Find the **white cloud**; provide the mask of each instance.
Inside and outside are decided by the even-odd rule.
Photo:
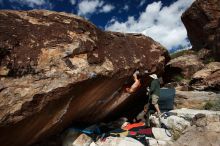
[[[146,2],[146,0],[141,0],[141,3],[140,1],[139,7],[143,6]]]
[[[123,9],[126,11],[130,10],[129,9],[129,6],[127,5],[125,5]]]
[[[103,5],[103,2],[98,0],[84,0],[80,2],[78,6],[78,14],[80,15],[84,15],[84,16],[88,14],[94,13],[97,9],[99,7]]]
[[[51,9],[53,7],[52,4],[53,3],[50,3],[46,0],[8,0],[13,3],[17,3],[21,5],[22,6],[26,5],[27,6],[33,8],[47,8]]]
[[[11,2],[15,2],[19,3],[23,5],[27,5],[31,7],[38,6],[40,6],[46,4],[45,0],[8,0]]]
[[[105,5],[104,5],[100,11],[100,12],[104,12],[105,13],[109,12],[115,8],[113,5],[107,4]]]
[[[141,33],[143,34],[151,37],[155,40],[159,42],[163,45],[168,49],[169,49],[180,46],[180,45],[186,47],[190,45],[188,41],[186,40],[187,36],[187,33],[185,28],[181,21],[181,16],[184,11],[191,5],[194,0],[178,0],[169,6],[162,7],[162,3],[161,1],[152,3],[147,6],[144,12],[140,13],[139,19],[135,19],[133,16],[129,16],[126,22],[120,22],[115,19],[115,18],[109,21],[109,22],[105,27],[106,31],[107,30],[122,32]]]
[[[105,13],[109,12],[115,8],[113,5],[109,4],[103,4],[105,3],[101,0],[83,0],[79,3],[78,8],[78,15],[85,16],[92,15],[90,14],[97,13]]]
[[[73,6],[74,5],[76,4],[76,0],[70,0],[70,2]]]

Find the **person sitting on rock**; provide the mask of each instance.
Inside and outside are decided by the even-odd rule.
[[[147,113],[149,106],[149,104],[155,105],[154,106],[155,108],[158,116],[162,114],[161,113],[158,103],[158,102],[160,95],[160,82],[156,74],[153,74],[149,76],[154,79],[151,82],[150,88],[146,89],[149,91],[149,101],[151,101],[151,103],[146,103],[148,104],[146,105],[145,105],[144,109],[145,113]]]
[[[141,85],[139,73],[139,71],[135,71],[135,73],[133,75],[134,81],[135,81],[130,88],[126,88],[126,91],[129,93],[133,93],[137,91],[137,90]]]

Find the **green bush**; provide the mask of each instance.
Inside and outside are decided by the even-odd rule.
[[[194,54],[195,52],[191,50],[181,50],[183,51],[178,51],[171,54],[170,53],[171,59],[172,59],[182,56],[186,54]]]
[[[204,105],[204,109],[209,110],[220,111],[220,99],[217,99],[219,100],[209,101]]]
[[[204,63],[205,64],[209,64],[207,63],[215,62],[216,61],[214,57],[208,57],[203,61]]]
[[[175,79],[173,80],[179,82],[185,79],[184,78],[182,75],[181,75],[175,75],[173,79]]]

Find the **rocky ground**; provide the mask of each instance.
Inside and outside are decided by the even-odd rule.
[[[202,145],[206,146],[211,145],[219,145],[220,135],[219,136],[220,128],[220,111],[195,110],[182,108],[182,109],[173,110],[166,113],[158,118],[156,117],[150,117],[152,124],[157,125],[152,128],[153,137],[145,137],[146,144],[144,144],[139,141],[134,139],[130,137],[122,136],[124,135],[114,137],[110,136],[103,139],[103,138],[96,139],[95,142],[92,138],[73,129],[68,129],[64,134],[62,141],[63,146],[106,146],[123,146],[127,145],[136,146],[142,146],[146,145],[153,146],[182,146],[180,145],[189,146],[198,146]],[[166,125],[166,129],[164,129],[164,125]]]
[[[213,102],[218,101],[220,98],[220,93],[217,93],[209,91],[184,91],[176,90],[175,104],[175,108],[177,109],[182,108],[201,109],[202,109],[206,108],[207,104]]]

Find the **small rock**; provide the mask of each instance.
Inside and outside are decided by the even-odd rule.
[[[193,117],[191,125],[196,125],[198,127],[203,127],[207,126],[207,122],[206,115],[204,114],[199,114],[201,113],[197,114],[196,114],[194,118]]]
[[[72,144],[72,146],[88,146],[93,142],[92,138],[88,136],[85,134],[81,134]]]
[[[73,129],[68,129],[63,135],[62,134],[63,138],[62,146],[88,146],[93,142],[92,138],[91,138],[85,134],[81,134],[80,132]]]
[[[0,67],[0,76],[7,76],[9,72],[9,69],[7,67],[3,66],[4,67]]]
[[[62,142],[62,146],[72,146],[72,142],[73,143],[76,138],[77,140],[77,138],[80,134],[81,133],[73,129],[69,129],[67,130],[63,133],[62,138],[63,139]]]
[[[106,141],[101,141],[99,140],[96,142],[97,146],[144,146],[142,143],[130,137],[110,137],[112,136],[108,137],[104,140]]]

